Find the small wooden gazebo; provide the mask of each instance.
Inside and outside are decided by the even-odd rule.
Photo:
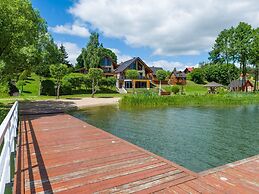
[[[208,89],[208,93],[216,94],[214,93],[216,93],[216,89],[220,87],[223,87],[223,85],[215,82],[211,82],[207,84],[203,87],[207,87]]]

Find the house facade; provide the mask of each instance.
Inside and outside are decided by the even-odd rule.
[[[186,74],[184,72],[180,71],[176,71],[176,68],[171,74],[169,80],[169,82],[168,83],[172,85],[186,85]]]
[[[99,68],[101,68],[102,69],[104,73],[104,77],[114,77],[115,75],[115,69],[118,67],[116,63],[115,62],[114,63],[112,59],[108,57],[105,57],[101,60]]]
[[[153,71],[152,76],[153,76],[152,79],[152,83],[157,85],[161,82],[159,80],[158,82],[157,75],[156,74],[158,70],[163,70],[163,68],[161,67],[155,67],[153,66],[149,68]],[[161,84],[166,85],[168,84],[168,79],[164,80],[163,81],[162,79]]]
[[[149,67],[138,57],[134,57],[134,58],[124,62],[118,65],[118,67],[115,71],[116,76],[117,80],[116,87],[119,88],[126,88],[124,89],[130,88],[134,88],[132,87],[139,88],[150,88],[151,84],[151,80],[153,79],[153,72],[150,67]],[[127,69],[128,70],[135,70],[137,71],[139,75],[137,79],[128,79],[126,76]]]

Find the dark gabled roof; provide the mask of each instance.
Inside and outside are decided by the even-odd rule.
[[[161,67],[157,67],[151,66],[153,67],[148,67],[153,71],[153,75],[156,75],[156,72],[159,70],[163,70],[163,68]]]
[[[243,83],[242,85],[243,81],[241,80],[234,80],[233,82],[232,80],[228,86],[230,88],[237,88],[242,87]],[[251,85],[249,86],[253,87],[253,85],[248,79],[244,85],[244,86],[247,85]]]
[[[124,62],[120,63],[118,67],[115,71],[115,73],[119,73],[122,72],[129,66],[138,59],[134,57],[134,58]]]
[[[242,87],[242,80],[234,80],[233,82],[232,80],[228,86],[229,87],[234,88],[238,87]]]
[[[120,63],[118,67],[115,71],[115,73],[119,73],[122,72],[133,63],[138,60],[141,62],[148,68],[152,71],[139,57],[135,57],[131,59],[122,63]]]
[[[173,71],[170,76],[171,77],[173,75],[178,78],[186,78],[186,74],[184,72],[180,71]]]

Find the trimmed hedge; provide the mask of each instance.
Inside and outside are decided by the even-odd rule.
[[[55,96],[55,84],[53,80],[43,80],[41,85],[42,87],[41,94],[44,95],[51,96]]]

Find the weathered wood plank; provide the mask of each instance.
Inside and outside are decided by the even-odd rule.
[[[255,157],[204,172],[199,175],[176,164],[147,151],[75,118],[66,114],[58,114],[50,115],[28,115],[24,116],[20,126],[17,151],[17,157],[14,193],[155,193],[222,193],[226,192],[233,193],[255,193],[259,190],[258,163],[258,157]]]

